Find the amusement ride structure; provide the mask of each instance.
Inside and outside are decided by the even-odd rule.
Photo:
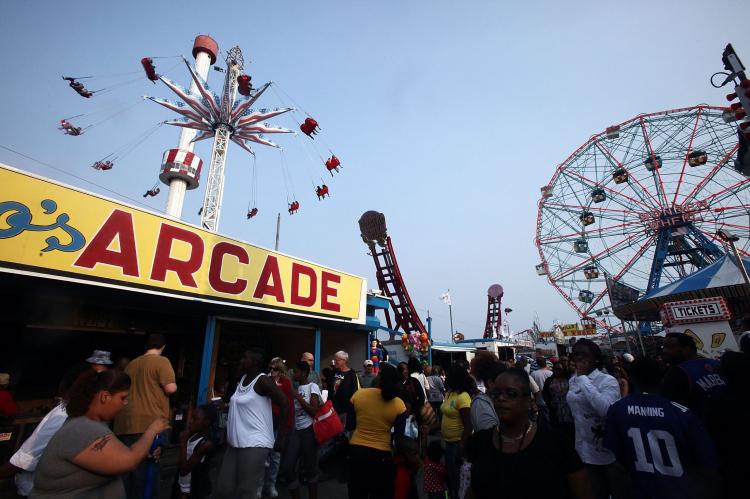
[[[493,284],[488,288],[487,295],[488,300],[486,322],[483,337],[486,338],[502,338],[501,303],[504,292],[503,287],[498,284]]]
[[[229,142],[233,142],[254,156],[254,152],[248,142],[274,147],[280,147],[263,137],[264,134],[281,133],[294,133],[289,129],[274,126],[262,121],[294,110],[290,108],[281,108],[252,110],[252,106],[271,84],[267,83],[254,92],[249,85],[250,76],[242,74],[244,62],[241,50],[237,45],[227,52],[225,77],[221,97],[212,91],[206,81],[208,69],[216,60],[218,46],[214,40],[206,36],[199,36],[195,41],[193,53],[196,58],[196,71],[184,60],[193,80],[189,91],[161,75],[156,76],[183,101],[176,103],[153,97],[149,99],[181,115],[182,119],[169,120],[165,123],[189,129],[181,132],[178,149],[166,151],[159,179],[171,187],[167,207],[167,214],[179,217],[186,188],[197,188],[200,165],[191,169],[192,164],[185,161],[192,148],[192,143],[210,138],[214,139],[203,206],[201,212],[201,224],[205,229],[215,232],[218,228],[224,185],[224,173]],[[245,97],[236,103],[238,88],[243,81],[241,92]]]
[[[362,239],[368,247],[376,267],[376,277],[379,288],[392,302],[393,320],[390,315],[390,311],[386,311],[385,315],[390,339],[393,340],[396,333],[401,332],[402,342],[407,352],[414,350],[421,353],[423,357],[429,350],[430,340],[428,333],[413,304],[408,292],[396,259],[391,239],[388,234],[384,214],[374,211],[367,211],[359,218],[359,225]]]
[[[739,145],[734,113],[726,108],[700,105],[693,107],[640,115],[594,135],[558,166],[549,183],[541,189],[542,196],[538,204],[536,243],[541,261],[537,269],[585,320],[608,308],[607,279],[645,293],[681,278],[713,262],[725,253],[717,233],[719,229],[731,230],[740,238],[736,246],[742,254],[750,255],[750,180],[730,166]],[[601,327],[610,328],[605,322],[597,321]]]
[[[180,118],[161,122],[121,148],[93,163],[92,167],[98,171],[110,171],[118,161],[153,134],[160,125],[167,124],[181,128],[177,147],[164,152],[158,180],[170,187],[165,212],[176,218],[181,217],[186,190],[198,189],[203,162],[193,151],[196,142],[208,139],[214,139],[208,170],[204,200],[200,213],[202,227],[213,232],[218,230],[225,180],[224,174],[229,143],[233,142],[255,158],[251,143],[283,149],[264,136],[268,134],[296,134],[293,130],[269,124],[266,120],[288,113],[292,115],[298,110],[292,107],[252,108],[264,93],[277,83],[270,82],[253,89],[251,77],[243,72],[245,59],[238,45],[226,52],[225,67],[213,66],[217,60],[219,49],[217,42],[209,36],[200,35],[195,40],[192,52],[195,62],[194,68],[182,57],[192,80],[189,89],[181,86],[157,71],[154,60],[173,57],[143,57],[141,63],[147,79],[153,83],[162,81],[181,101],[175,101],[149,96],[144,97],[178,114]],[[87,99],[142,79],[130,80],[96,90],[89,90],[80,80],[91,78],[103,78],[109,75],[79,77],[62,77],[77,94]],[[93,124],[78,126],[70,120],[87,121],[92,113],[73,116],[60,120],[59,129],[69,136],[77,136],[127,110],[131,106]],[[300,203],[290,188],[291,176],[282,151],[281,168],[287,193],[288,210],[291,216],[300,209]],[[303,134],[314,140],[320,129],[317,121],[307,113],[304,119],[294,118]],[[307,146],[313,149],[331,176],[342,169],[341,161],[331,151],[329,159],[324,159],[313,143],[309,142]],[[220,95],[213,91],[207,82],[211,67],[225,75]],[[330,196],[330,189],[323,180],[317,185],[308,169],[315,194],[320,202]],[[247,219],[255,217],[259,211],[255,203],[257,190],[255,166],[253,161],[253,198],[247,213]],[[142,197],[153,197],[161,193],[157,182]]]

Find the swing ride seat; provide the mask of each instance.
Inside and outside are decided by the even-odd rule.
[[[153,197],[157,196],[160,192],[160,188],[156,187],[149,190],[143,195],[144,198],[149,197]]]
[[[155,67],[151,58],[145,57],[141,59],[141,63],[148,79],[154,83],[159,80],[159,78],[155,71]]]
[[[288,210],[290,215],[291,215],[297,212],[300,206],[299,202],[297,201],[292,201],[294,202],[290,203]]]
[[[98,161],[94,163],[93,168],[100,170],[106,171],[112,169],[114,165],[111,161]]]
[[[249,96],[251,92],[252,88],[251,83],[251,77],[246,74],[242,74],[237,77],[238,89],[238,93],[244,96]]]
[[[310,137],[318,132],[319,125],[318,125],[317,121],[312,118],[306,118],[304,122],[300,126],[300,130],[304,133]]]
[[[325,161],[325,165],[327,169],[331,174],[332,177],[333,175],[333,171],[334,171],[338,172],[341,164],[338,158],[334,155],[332,155],[329,159]]]
[[[329,195],[329,188],[324,183],[321,188],[321,186],[316,187],[316,194],[319,200],[324,198]]]
[[[258,210],[257,208],[253,208],[247,212],[247,219],[250,219],[254,217],[258,214]]]

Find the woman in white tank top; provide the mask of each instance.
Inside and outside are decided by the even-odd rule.
[[[219,475],[217,486],[217,497],[228,498],[254,499],[264,472],[264,464],[270,450],[275,447],[281,449],[287,434],[280,432],[274,441],[274,435],[271,408],[272,401],[279,405],[281,412],[281,420],[286,420],[288,408],[287,398],[271,379],[259,370],[265,365],[262,351],[258,349],[246,351],[241,361],[241,370],[243,374],[230,400],[227,430],[227,448]]]

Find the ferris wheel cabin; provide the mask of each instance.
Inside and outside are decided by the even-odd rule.
[[[649,172],[653,172],[658,169],[660,169],[662,165],[662,161],[660,156],[653,156],[653,155],[644,160],[644,164],[646,168]]]
[[[627,171],[623,168],[618,168],[618,169],[614,171],[612,175],[613,179],[616,184],[621,184],[627,182],[628,182],[629,179]]]
[[[594,214],[588,211],[584,211],[580,216],[580,219],[583,225],[586,226],[591,225],[595,223],[595,219]]]
[[[591,195],[592,201],[595,203],[600,203],[605,201],[606,199],[606,194],[604,190],[600,188],[592,190]]]
[[[583,238],[576,240],[573,245],[575,253],[584,253],[588,252],[588,242],[584,239]]]
[[[599,277],[599,273],[598,268],[594,265],[588,265],[590,266],[586,266],[583,270],[584,275],[587,280],[595,279]]]
[[[586,290],[580,290],[579,293],[578,297],[579,301],[583,302],[584,303],[592,303],[592,302],[594,298],[594,294],[592,291]]]
[[[690,167],[702,166],[706,164],[708,160],[707,152],[701,150],[691,152],[688,156],[688,163]]]

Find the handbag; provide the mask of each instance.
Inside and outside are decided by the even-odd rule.
[[[427,426],[431,430],[436,429],[438,425],[438,421],[437,416],[432,406],[429,402],[425,402],[425,403],[420,409],[420,418],[422,426]]]
[[[343,433],[345,428],[333,407],[332,401],[328,400],[318,410],[313,421],[313,429],[316,441],[321,444]]]

